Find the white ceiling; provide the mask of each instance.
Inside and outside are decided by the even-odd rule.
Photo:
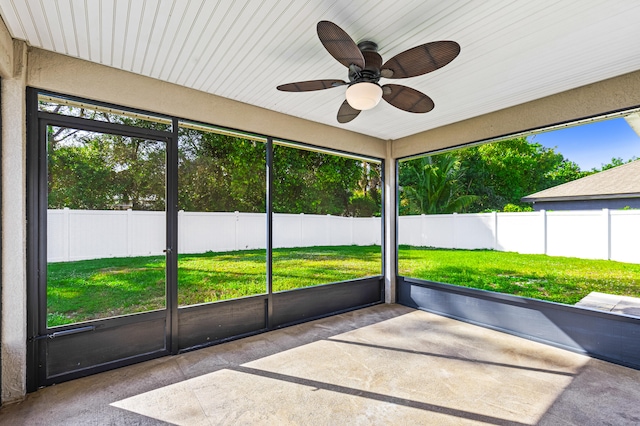
[[[448,1],[436,0],[254,0],[250,1],[210,0],[0,0],[0,13],[14,38],[26,40],[30,45],[144,75],[303,118],[385,139],[395,139],[640,69],[640,0],[455,0]],[[302,93],[279,92],[275,88],[278,84],[315,79],[347,79],[347,70],[325,51],[316,34],[316,22],[328,19],[343,28],[355,41],[370,40],[376,42],[384,59],[417,45],[436,40],[455,40],[461,45],[461,53],[452,63],[427,75],[401,80],[380,80],[410,86],[430,96],[435,101],[435,110],[425,114],[414,114],[401,111],[383,102],[344,126],[336,122],[337,111],[344,99],[345,87]]]

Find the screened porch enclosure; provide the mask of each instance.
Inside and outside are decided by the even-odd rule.
[[[563,220],[579,230],[572,247],[587,249],[585,226],[610,238],[597,255],[605,261],[635,262],[633,211],[582,215],[580,220],[552,212],[518,224],[509,213],[476,212],[479,216],[436,221],[404,216],[401,193],[406,187],[398,171],[407,160],[612,115],[638,113],[640,106],[640,57],[633,43],[618,42],[639,39],[640,4],[602,0],[555,2],[382,1],[364,6],[351,2],[224,2],[157,0],[50,1],[0,0],[0,53],[2,184],[0,379],[2,405],[40,396],[38,389],[105,371],[113,379],[138,367],[209,354],[269,341],[269,331],[289,340],[289,330],[301,329],[303,334],[343,317],[348,324],[367,312],[415,310],[428,311],[427,321],[412,322],[409,342],[393,352],[375,348],[388,375],[407,366],[397,360],[413,349],[412,340],[430,340],[437,332],[445,341],[455,325],[440,334],[431,325],[446,317],[603,360],[640,370],[640,317],[599,310],[522,293],[508,294],[496,286],[472,288],[478,278],[497,277],[512,288],[545,291],[538,277],[521,279],[488,264],[442,266],[440,275],[430,274],[434,263],[433,236],[447,241],[444,248],[476,247],[463,239],[477,230],[496,247],[526,247],[542,256],[559,252],[569,234]],[[374,46],[385,62],[414,47],[449,39],[460,45],[460,54],[441,70],[397,82],[430,98],[436,107],[424,115],[397,108],[389,97],[346,123],[339,119],[349,82],[310,93],[285,93],[277,86],[323,78],[345,79],[358,70],[335,60],[316,30],[320,21],[334,22],[357,45]],[[369,345],[384,347],[394,339],[384,328]],[[553,232],[526,245],[521,240],[543,226]],[[314,358],[333,371],[335,362],[329,350]],[[470,326],[469,338],[486,343],[479,328]],[[601,280],[613,288],[635,278]],[[365,389],[374,398],[381,392],[344,383],[342,388]],[[390,89],[390,68],[379,84]],[[439,351],[426,344],[422,352]],[[358,382],[367,373],[349,377]]]
[[[30,186],[39,195],[30,210],[38,225],[32,229],[38,240],[31,257],[43,273],[32,275],[30,324],[36,334],[30,349],[38,367],[29,371],[31,389],[154,357],[174,354],[296,323],[382,302],[382,161],[208,125],[29,89],[30,107],[33,111],[32,159]]]
[[[30,323],[35,337],[30,347],[29,389],[33,389],[164,355],[176,354],[343,312],[394,300],[387,289],[384,274],[397,269],[398,241],[421,237],[406,216],[385,221],[385,163],[380,159],[318,147],[69,96],[29,89],[31,120],[30,158],[29,185],[35,196],[29,212],[33,219],[31,260],[43,273],[30,272]],[[633,343],[619,344],[637,330],[638,318],[609,314],[520,297],[462,288],[403,275],[403,268],[395,278],[397,303],[480,325],[636,368],[640,365]],[[399,220],[401,235],[394,237]],[[446,232],[432,226],[428,230]]]

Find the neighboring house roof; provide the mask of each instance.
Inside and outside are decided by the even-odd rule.
[[[640,159],[635,161],[622,165],[597,173],[523,197],[521,202],[560,201],[600,199],[631,198],[640,198]]]

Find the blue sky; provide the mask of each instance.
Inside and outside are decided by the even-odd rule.
[[[635,156],[640,158],[640,138],[631,128],[622,117],[610,120],[583,125],[540,134],[530,137],[529,140],[539,143],[545,147],[554,148],[566,158],[578,164],[582,170],[590,170],[594,168],[599,168],[604,164],[609,163],[612,157],[619,157],[626,161]]]

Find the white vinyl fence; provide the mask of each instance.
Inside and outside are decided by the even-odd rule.
[[[604,209],[600,210],[570,211],[466,214],[403,216],[399,218],[398,240],[399,244],[430,247],[472,249],[492,249],[500,251],[510,251],[529,254],[542,254],[590,259],[602,259],[633,263],[640,263],[640,210],[612,210]]]
[[[160,255],[165,247],[165,212],[133,211],[72,210],[66,209],[48,209],[47,238],[47,258],[49,262],[69,261],[113,257]],[[197,253],[255,249],[264,249],[266,245],[266,214],[231,212],[227,213],[191,212],[179,211],[178,226],[179,253]],[[274,214],[273,233],[273,248],[319,246],[360,245],[381,245],[381,218],[360,218],[298,214]]]
[[[543,254],[594,259],[606,259],[640,264],[640,210],[611,210],[605,209],[597,211],[574,211],[403,216],[399,217],[398,244],[430,247],[472,249],[490,249],[531,254]],[[53,262],[112,257],[159,255],[165,247],[165,212],[68,210],[48,210],[48,261]],[[232,212],[228,213],[181,212],[178,221],[180,253],[197,253],[266,248],[265,214]],[[274,214],[273,244],[275,248],[292,247],[353,245],[381,245],[381,219],[297,214]]]

